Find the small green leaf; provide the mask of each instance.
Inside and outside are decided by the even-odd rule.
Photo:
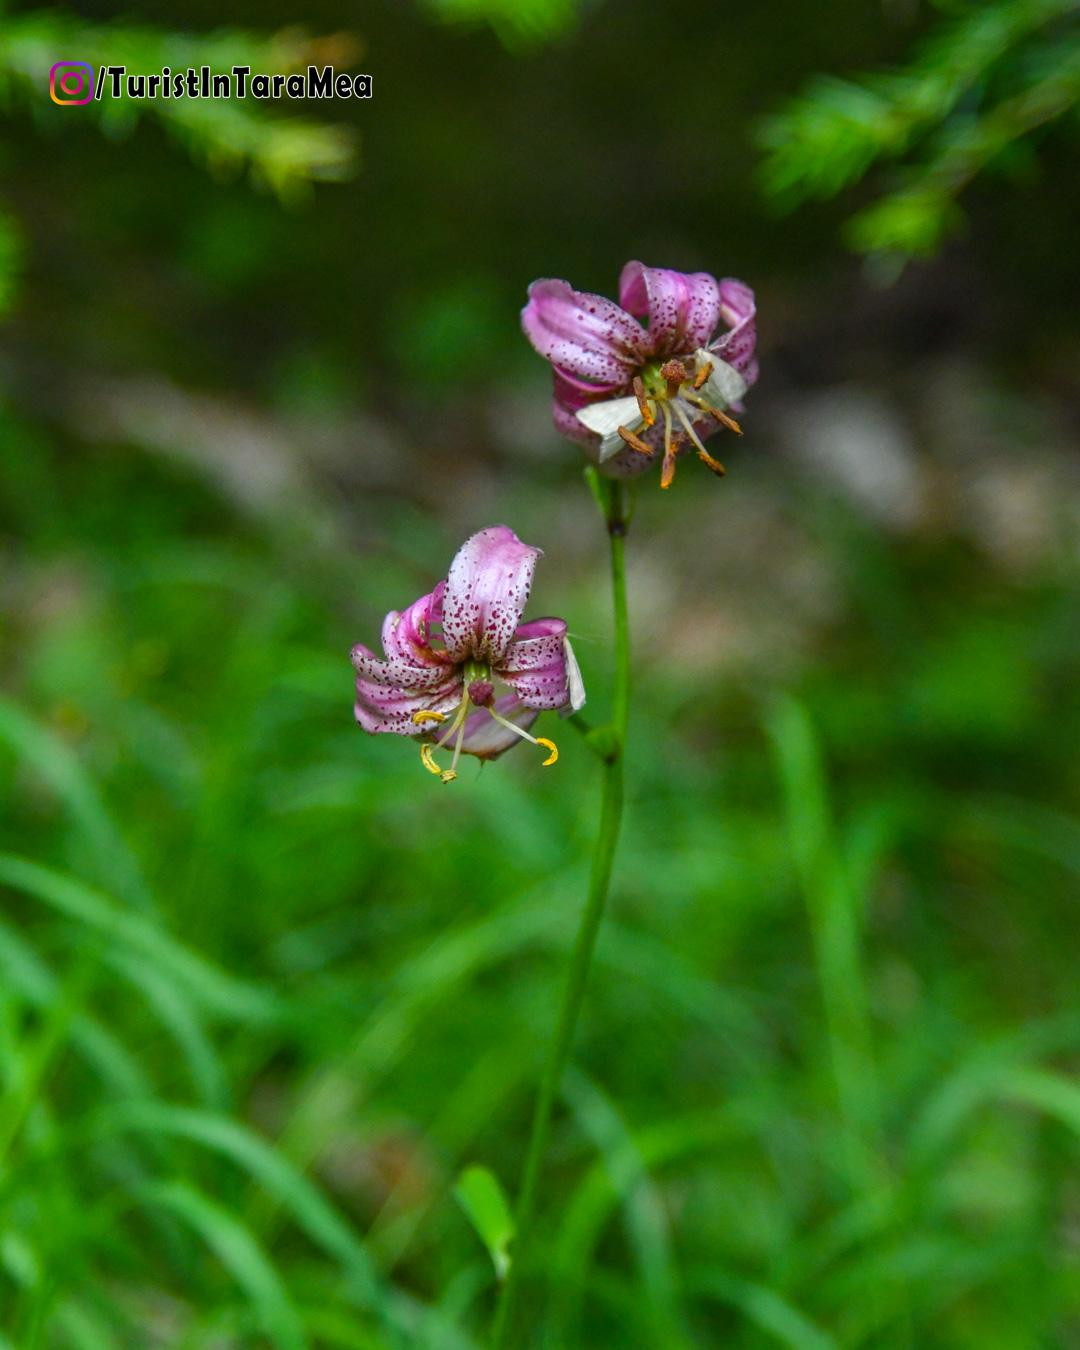
[[[472,1166],[463,1171],[454,1189],[454,1196],[488,1250],[493,1262],[499,1280],[504,1279],[510,1267],[509,1246],[514,1234],[514,1224],[507,1198],[498,1180],[490,1170],[481,1166]]]

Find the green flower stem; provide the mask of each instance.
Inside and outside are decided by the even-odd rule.
[[[516,1209],[513,1259],[498,1300],[492,1335],[492,1350],[502,1350],[511,1344],[510,1336],[528,1250],[540,1174],[547,1146],[552,1114],[576,1028],[596,940],[607,897],[621,821],[623,802],[623,758],[629,714],[630,650],[625,568],[625,538],[629,516],[627,488],[621,483],[607,479],[598,485],[609,535],[614,613],[615,673],[611,727],[596,730],[608,732],[601,755],[603,776],[600,821],[587,893],[563,991],[556,1027],[540,1082]]]

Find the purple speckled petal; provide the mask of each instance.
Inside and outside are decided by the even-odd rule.
[[[583,392],[556,370],[554,376],[553,420],[557,431],[565,437],[582,445],[599,444],[599,439],[582,424],[576,415],[578,410],[594,402],[594,397]]]
[[[751,386],[756,380],[758,375],[758,364],[755,356],[756,336],[756,305],[753,291],[738,279],[726,278],[720,282],[720,317],[730,328],[712,344],[710,350],[734,367]]]
[[[384,621],[381,635],[383,647],[388,660],[423,665],[446,662],[445,652],[432,647],[432,632],[441,624],[443,595],[445,590],[445,581],[441,581],[430,594],[420,597],[403,612],[391,611]]]
[[[463,753],[471,754],[481,759],[493,759],[514,745],[521,743],[521,738],[494,720],[485,708],[468,715],[465,724],[465,734],[462,746]],[[497,699],[494,706],[500,715],[524,730],[528,730],[539,714],[537,710],[526,707],[512,692]]]
[[[412,720],[412,713],[424,710],[431,710],[448,715],[459,705],[463,694],[461,673],[452,669],[440,683],[430,688],[421,690],[393,685],[358,677],[356,685],[355,717],[364,730],[373,733],[389,733],[408,736],[418,736],[424,733]]]
[[[441,622],[441,608],[445,582],[440,582],[433,592],[417,600],[403,612],[391,611],[383,622],[382,637],[386,659],[379,658],[365,644],[356,644],[351,651],[351,661],[357,672],[355,714],[364,730],[414,736],[421,733],[411,719],[412,712],[423,710],[452,711],[462,697],[462,675],[444,651],[430,646],[431,628]]]
[[[647,267],[637,260],[625,264],[620,277],[620,304],[632,315],[648,318],[648,335],[652,354],[657,357],[688,352],[707,343],[717,327],[721,310],[720,287],[714,277],[705,273],[688,274],[668,269]]]
[[[556,618],[543,618],[521,625],[495,673],[511,687],[526,706],[537,709],[557,709],[569,705],[570,696],[565,637],[567,629],[565,622]]]
[[[624,380],[607,382],[602,384],[583,380],[559,367],[553,367],[556,388],[563,391],[568,395],[580,396],[587,400],[610,397],[629,388],[629,382]]]
[[[533,571],[541,550],[523,544],[510,528],[500,525],[481,530],[466,541],[452,562],[443,599],[443,637],[449,657],[455,661],[463,661],[471,657],[497,665],[504,656],[528,599]]]
[[[448,678],[454,667],[449,663],[418,664],[401,659],[383,660],[377,657],[363,644],[355,644],[350,654],[352,664],[360,677],[370,683],[388,687],[395,687],[418,691],[435,688]]]
[[[521,315],[523,331],[537,352],[568,376],[576,376],[595,385],[608,386],[627,383],[642,360],[644,333],[640,324],[612,301],[602,296],[574,291],[566,281],[542,278],[529,286],[529,300]]]

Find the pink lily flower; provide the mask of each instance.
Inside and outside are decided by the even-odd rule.
[[[382,627],[383,660],[361,643],[352,648],[351,659],[357,672],[355,716],[368,733],[390,733],[418,738],[423,766],[446,783],[454,780],[462,753],[492,760],[521,738],[547,750],[546,766],[559,758],[554,741],[531,735],[529,728],[543,709],[579,710],[585,702],[584,688],[563,620],[549,617],[520,623],[530,591],[534,565],[542,550],[523,544],[509,528],[500,524],[475,533],[456,554],[446,579],[402,612],[390,611]],[[442,769],[435,760],[434,752],[453,743],[451,767]]]
[[[741,398],[757,378],[754,292],[739,280],[653,268],[631,260],[621,271],[618,305],[603,296],[573,290],[565,280],[541,279],[529,286],[529,300],[522,312],[523,331],[537,352],[553,365],[554,377],[554,422],[560,433],[583,445],[607,475],[625,478],[641,472],[663,445],[662,488],[671,485],[677,453],[692,444],[705,464],[718,475],[726,470],[705,448],[703,441],[722,427],[742,433],[727,409],[741,410]]]

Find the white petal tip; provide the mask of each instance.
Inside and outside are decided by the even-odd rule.
[[[706,400],[718,406],[722,409],[740,400],[747,390],[748,386],[742,375],[732,366],[715,354],[704,349],[699,349],[695,354],[699,363],[710,362],[712,369],[700,392]]]
[[[579,666],[569,640],[564,637],[564,650],[566,666],[569,703],[570,710],[577,713],[586,703],[586,694]]]
[[[642,419],[636,397],[628,396],[590,404],[576,412],[576,417],[587,429],[605,438],[613,436],[620,425],[635,430],[642,425]]]

